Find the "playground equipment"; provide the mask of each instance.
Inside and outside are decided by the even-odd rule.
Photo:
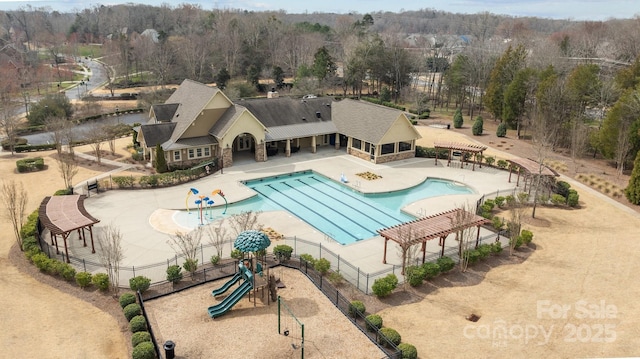
[[[212,219],[211,209],[215,203],[210,197],[203,195],[199,195],[199,190],[195,188],[190,188],[186,196],[185,205],[188,213],[190,213],[189,203],[189,199],[191,195],[198,195],[198,199],[196,199],[194,203],[198,206],[199,214],[200,225],[204,225],[204,207],[206,206],[209,211],[208,217]],[[212,196],[218,195],[224,199],[225,205],[224,210],[222,214],[225,214],[227,209],[228,203],[224,194],[219,188],[211,192]]]
[[[253,289],[253,275],[250,269],[245,266],[242,261],[239,264],[239,272],[229,281],[220,288],[212,292],[212,295],[217,295],[225,292],[236,282],[240,280],[241,277],[245,281],[220,303],[216,305],[208,307],[208,313],[211,318],[216,318],[225,314],[243,297]]]
[[[291,309],[287,306],[282,298],[278,295],[277,299],[278,303],[278,333],[290,338],[292,341],[291,345],[293,349],[300,349],[300,358],[304,359],[304,324],[295,315]]]

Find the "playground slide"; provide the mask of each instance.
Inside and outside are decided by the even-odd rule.
[[[208,312],[211,318],[216,318],[221,316],[231,309],[237,302],[241,299],[252,289],[252,284],[250,279],[244,282],[235,290],[220,303],[216,305],[208,307]]]
[[[224,293],[234,284],[241,278],[242,278],[241,272],[237,272],[231,279],[219,288],[212,291],[212,296],[216,296]]]

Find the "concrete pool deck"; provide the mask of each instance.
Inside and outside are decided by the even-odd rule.
[[[178,231],[184,232],[190,230],[175,223],[172,217],[175,211],[185,210],[188,191],[192,187],[207,195],[216,189],[222,190],[229,204],[243,200],[255,195],[254,191],[243,185],[240,181],[304,170],[313,170],[339,182],[343,173],[349,181],[347,185],[365,193],[394,191],[414,186],[429,178],[441,178],[463,183],[472,188],[476,193],[468,195],[441,196],[416,201],[405,207],[405,211],[415,216],[422,217],[465,205],[474,208],[477,200],[484,194],[499,191],[507,193],[515,189],[515,177],[508,183],[509,172],[483,166],[472,171],[471,164],[462,168],[455,161],[450,168],[446,166],[446,161],[439,161],[436,167],[434,159],[415,158],[384,164],[373,164],[345,154],[342,150],[320,149],[316,154],[296,152],[292,157],[276,156],[263,163],[257,163],[249,159],[236,161],[233,166],[196,181],[168,188],[140,190],[113,190],[94,195],[86,199],[85,206],[89,213],[101,220],[100,227],[112,224],[121,232],[125,257],[120,266],[137,267],[166,262],[177,255],[168,243],[170,235]],[[380,236],[347,245],[340,245],[284,210],[260,213],[259,222],[266,227],[270,227],[285,236],[287,240],[275,241],[272,245],[285,243],[290,244],[293,237],[309,242],[321,243],[323,248],[328,249],[364,272],[376,272],[401,263],[396,246],[391,244],[387,255],[387,264],[382,263],[384,241]],[[99,259],[77,241],[70,241],[70,252],[73,256],[97,263]],[[136,275],[145,275],[156,281],[167,277],[163,268],[146,271],[136,270]],[[383,177],[375,180],[365,180],[355,174],[368,171]],[[437,241],[428,241],[427,253],[437,253],[440,248]],[[215,249],[206,249],[200,262],[207,262]],[[225,245],[223,256],[229,256],[231,245]],[[202,239],[203,244],[210,243],[205,233]],[[455,241],[451,238],[447,246],[456,246]],[[303,248],[296,248],[298,253],[306,253]],[[193,194],[189,199],[193,211]],[[213,196],[217,204],[224,203]],[[230,229],[227,234],[233,236]]]

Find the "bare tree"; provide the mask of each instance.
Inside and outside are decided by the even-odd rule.
[[[86,139],[90,142],[90,146],[92,147],[94,154],[99,165],[101,163],[102,153],[102,146],[107,137],[107,132],[104,125],[98,122],[95,122],[86,130],[85,135]]]
[[[15,142],[17,138],[17,134],[20,124],[20,120],[15,114],[16,106],[9,100],[0,100],[0,129],[6,135],[11,152],[12,156],[14,154],[14,150]]]
[[[22,245],[22,239],[20,231],[23,226],[25,217],[26,208],[28,200],[28,196],[27,192],[24,188],[22,182],[8,181],[9,182],[2,181],[0,196],[5,207],[6,213],[6,218],[11,222],[16,240],[21,250],[23,250]]]
[[[115,295],[118,295],[119,283],[119,270],[121,261],[124,259],[124,251],[121,244],[122,240],[122,235],[119,230],[112,224],[102,228],[97,237],[99,248],[97,252],[101,264],[106,268],[109,279],[110,285]]]
[[[228,229],[225,225],[225,218],[215,223],[210,224],[205,227],[210,243],[215,247],[218,258],[222,258],[223,247],[224,243],[227,239],[227,231]]]
[[[258,217],[261,211],[244,211],[239,214],[234,215],[230,217],[230,225],[234,232],[236,237],[241,233],[248,230],[259,230],[264,226],[258,222]]]
[[[475,216],[473,212],[469,210],[469,204],[464,205],[459,207],[459,211],[454,212],[454,214],[450,219],[452,229],[456,229],[455,238],[458,243],[458,253],[460,260],[460,268],[461,272],[465,272],[467,270],[469,261],[469,255],[472,243],[474,239],[474,232],[469,224],[473,222]]]
[[[514,252],[517,245],[517,237],[519,236],[521,227],[522,220],[526,207],[526,203],[528,199],[528,195],[524,192],[513,198],[508,202],[510,219],[507,223],[508,237],[510,238],[509,243],[509,254],[513,255]]]
[[[49,137],[56,146],[58,157],[60,157],[62,153],[62,147],[64,140],[66,130],[72,127],[70,122],[64,118],[55,116],[57,117],[50,117],[45,120],[45,130],[49,132]]]
[[[58,164],[58,168],[64,182],[66,188],[72,188],[73,177],[78,173],[78,165],[75,159],[72,155],[66,154],[59,154],[56,159]]]
[[[401,258],[402,264],[402,274],[405,275],[405,283],[407,283],[406,272],[406,267],[412,264],[412,262],[418,249],[418,245],[422,243],[419,240],[422,236],[421,232],[416,231],[413,226],[408,225],[406,226],[401,226],[397,227],[397,240],[399,247],[399,253]]]
[[[185,262],[183,266],[185,270],[191,273],[192,279],[197,268],[198,259],[197,258],[197,252],[201,245],[201,240],[203,231],[201,227],[199,227],[188,233],[178,232],[170,236],[168,243],[176,253],[185,257]]]

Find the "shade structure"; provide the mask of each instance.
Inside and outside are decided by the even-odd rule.
[[[234,248],[235,248],[243,252],[256,252],[268,248],[271,243],[269,238],[264,232],[256,230],[248,230],[240,233],[234,242]]]

